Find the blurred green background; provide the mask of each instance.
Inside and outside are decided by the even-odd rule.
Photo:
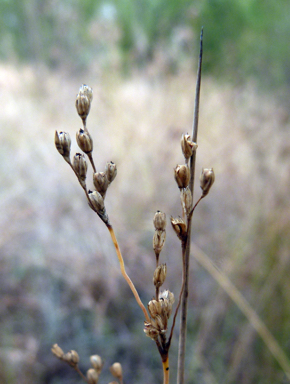
[[[112,381],[108,368],[115,360],[123,364],[125,383],[158,383],[162,381],[160,359],[155,346],[143,333],[143,317],[119,271],[117,259],[106,228],[90,210],[75,177],[54,147],[54,130],[68,131],[73,139],[81,123],[74,106],[75,96],[81,84],[86,83],[94,89],[94,96],[88,127],[94,139],[94,156],[98,170],[103,170],[107,161],[113,160],[118,165],[118,176],[107,193],[107,209],[119,239],[128,271],[145,304],[154,294],[152,279],[155,263],[152,247],[153,228],[152,219],[157,208],[167,213],[167,218],[181,214],[178,191],[173,178],[173,168],[183,161],[179,141],[182,134],[191,131],[200,29],[204,27],[204,61],[201,100],[197,176],[202,167],[215,167],[216,181],[209,196],[198,207],[193,218],[193,241],[236,286],[263,320],[286,355],[290,357],[290,210],[289,206],[290,180],[289,94],[290,78],[290,1],[228,0],[139,0],[98,1],[88,0],[0,0],[0,68],[1,128],[0,303],[0,382],[4,384],[42,384],[81,383],[75,372],[52,356],[49,348],[56,342],[65,350],[76,349],[82,358],[80,366],[83,371],[89,368],[89,355],[98,353],[106,360],[100,383]],[[250,322],[212,277],[192,257],[186,380],[187,384],[268,384],[288,382],[285,374]],[[180,288],[181,258],[178,240],[168,224],[166,245],[160,260],[167,263],[168,277],[164,286],[178,296]],[[176,381],[176,356],[178,335],[176,330],[171,352],[171,384]],[[197,184],[195,196],[201,194]]]

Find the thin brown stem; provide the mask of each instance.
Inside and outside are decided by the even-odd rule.
[[[88,379],[86,377],[81,371],[78,366],[77,364],[74,368],[81,377],[86,383],[88,383]]]
[[[94,173],[96,173],[96,169],[92,155],[92,152],[88,153],[87,155],[91,163]]]
[[[109,231],[116,250],[116,251],[120,265],[121,272],[124,278],[127,282],[132,291],[137,302],[143,312],[147,322],[150,322],[150,318],[145,307],[142,302],[136,289],[133,283],[130,278],[127,274],[126,272],[124,263],[120,248],[119,247],[115,233],[112,226],[111,225],[107,225],[107,227]]]
[[[188,223],[188,229],[185,254],[185,279],[184,288],[181,306],[181,315],[179,343],[178,356],[178,361],[177,384],[184,384],[185,356],[186,341],[187,319],[187,307],[188,301],[189,283],[188,279],[189,275],[189,263],[190,249],[191,227],[191,218],[189,218]],[[200,38],[200,50],[198,67],[196,88],[194,113],[193,126],[192,138],[193,142],[197,143],[199,108],[201,77],[202,60],[203,46],[203,30],[202,28]],[[190,160],[190,171],[191,177],[189,186],[193,197],[194,184],[196,152],[195,150]]]

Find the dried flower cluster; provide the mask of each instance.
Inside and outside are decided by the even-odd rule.
[[[93,93],[90,87],[82,85],[76,98],[76,108],[84,126],[76,133],[76,141],[82,153],[76,153],[72,162],[70,158],[71,146],[71,140],[69,134],[65,132],[55,133],[55,144],[58,151],[73,170],[85,194],[91,209],[97,213],[108,229],[115,247],[120,266],[121,272],[131,289],[139,306],[142,310],[145,318],[144,327],[144,333],[155,342],[162,360],[164,384],[169,384],[169,360],[168,356],[178,311],[182,301],[188,269],[186,261],[186,251],[188,251],[192,215],[199,202],[208,194],[215,178],[213,169],[203,169],[200,178],[201,196],[193,205],[193,171],[192,160],[195,156],[197,145],[191,138],[189,134],[182,135],[181,142],[181,148],[186,164],[177,165],[174,170],[174,176],[179,190],[182,210],[181,217],[171,218],[171,225],[181,243],[182,263],[182,278],[181,287],[171,326],[169,336],[167,332],[175,298],[173,293],[167,289],[160,293],[160,289],[165,283],[167,272],[167,264],[159,264],[160,255],[166,241],[166,215],[158,210],[155,214],[153,220],[155,231],[153,237],[153,249],[155,254],[156,266],[153,275],[153,283],[155,291],[155,295],[149,302],[146,309],[142,302],[134,285],[126,272],[122,255],[111,223],[105,208],[105,199],[108,188],[117,175],[117,166],[112,162],[108,162],[103,172],[97,172],[93,158],[93,140],[87,128],[87,118],[90,110],[93,97]],[[54,355],[74,368],[88,384],[97,384],[103,365],[102,359],[97,355],[90,356],[91,367],[84,376],[78,367],[79,357],[75,350],[64,353],[56,343],[51,349]],[[122,366],[118,363],[114,363],[110,369],[113,376],[123,383],[123,377]],[[92,191],[87,189],[87,157],[93,169],[93,178],[92,183],[94,187]]]

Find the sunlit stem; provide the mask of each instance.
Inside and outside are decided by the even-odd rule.
[[[107,225],[107,227],[109,231],[116,250],[116,251],[120,265],[121,273],[131,289],[138,304],[142,310],[146,319],[147,322],[150,322],[150,318],[145,307],[142,302],[136,289],[133,283],[128,275],[127,276],[123,259],[117,240],[112,226],[111,225]]]

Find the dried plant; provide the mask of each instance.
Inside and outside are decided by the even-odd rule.
[[[93,158],[93,140],[87,128],[87,118],[89,114],[93,98],[93,90],[86,85],[82,85],[76,98],[76,108],[79,115],[82,120],[83,126],[76,134],[76,142],[83,153],[76,153],[71,162],[71,140],[69,134],[65,132],[55,132],[55,146],[64,159],[68,163],[75,174],[86,196],[89,206],[100,218],[106,226],[111,236],[120,265],[121,272],[131,289],[133,294],[145,317],[144,326],[144,333],[154,341],[161,357],[163,372],[163,384],[169,384],[169,353],[177,316],[180,306],[181,313],[177,384],[184,384],[184,368],[187,314],[188,280],[191,224],[193,213],[198,204],[209,192],[215,178],[213,169],[203,168],[200,177],[201,196],[194,205],[193,200],[193,195],[195,168],[195,161],[197,146],[197,135],[202,56],[202,33],[201,40],[196,92],[194,120],[192,136],[184,133],[181,138],[181,147],[185,164],[177,165],[174,170],[174,177],[180,192],[181,206],[181,215],[170,219],[172,227],[180,242],[182,257],[182,279],[176,307],[172,307],[175,301],[174,294],[168,290],[160,291],[166,278],[167,270],[167,265],[158,261],[166,239],[166,214],[157,210],[154,216],[153,221],[155,231],[153,237],[153,246],[156,262],[156,268],[153,275],[154,295],[147,305],[147,310],[142,302],[134,285],[127,273],[121,251],[113,227],[106,210],[105,199],[107,191],[117,174],[117,166],[112,162],[108,162],[103,172],[97,172]],[[101,357],[96,354],[90,357],[92,367],[87,371],[86,376],[78,369],[79,357],[76,351],[70,351],[66,353],[56,344],[51,348],[54,355],[76,370],[83,379],[90,384],[98,383],[103,364]],[[123,380],[122,364],[115,362],[110,369],[112,375],[122,384]],[[93,170],[93,179],[94,191],[87,189],[87,173],[88,165],[85,153]],[[173,319],[170,327],[169,321],[173,312]]]

